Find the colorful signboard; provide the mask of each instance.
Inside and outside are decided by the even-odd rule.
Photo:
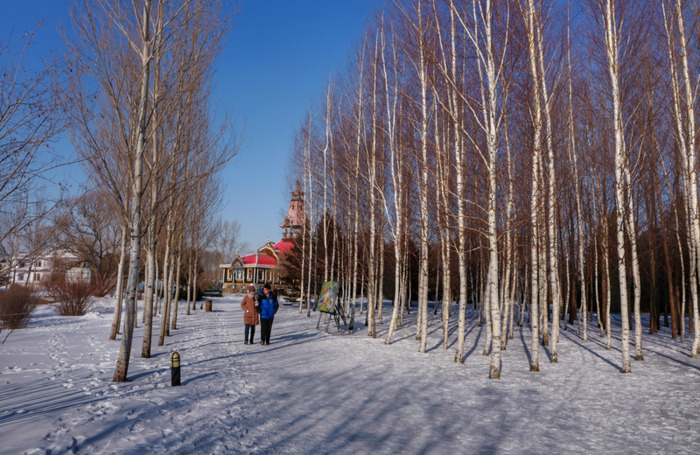
[[[324,282],[319,296],[319,303],[317,308],[319,311],[334,314],[336,313],[337,289],[338,283],[333,281]]]

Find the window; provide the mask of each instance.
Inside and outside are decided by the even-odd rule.
[[[246,280],[248,281],[252,281],[252,270],[248,269],[246,275]]]
[[[39,282],[41,279],[41,274],[39,273],[35,273],[35,282]]]
[[[38,260],[36,264],[37,267],[42,267],[42,261],[40,260]]]
[[[24,274],[19,274],[17,278],[17,281],[24,281]]]

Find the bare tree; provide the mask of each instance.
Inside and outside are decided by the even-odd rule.
[[[120,239],[119,221],[112,210],[104,195],[97,191],[92,191],[79,196],[72,207],[60,214],[55,222],[59,233],[58,245],[61,249],[71,252],[82,262],[88,265],[92,272],[93,280],[93,288],[98,296],[104,295],[115,286],[117,278],[118,252],[118,246]]]
[[[39,68],[29,69],[25,61],[31,57],[30,49],[35,39],[36,29],[23,34],[20,48],[16,49],[10,37],[7,42],[0,42],[0,63],[2,75],[0,79],[0,155],[0,236],[0,242],[4,242],[8,236],[21,230],[36,218],[45,216],[57,201],[50,204],[42,185],[47,172],[61,165],[66,160],[52,151],[51,142],[65,127],[67,119],[61,106],[60,92],[63,81],[62,63],[52,57]]]

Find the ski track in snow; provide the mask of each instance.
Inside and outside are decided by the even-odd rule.
[[[688,357],[692,334],[682,343],[670,339],[668,328],[653,337],[644,332],[645,362],[632,361],[632,375],[620,375],[619,333],[614,332],[613,349],[608,352],[595,324],[590,324],[589,341],[584,343],[573,327],[560,331],[559,364],[550,364],[547,347],[539,346],[540,373],[529,372],[531,341],[528,327],[518,328],[502,355],[502,380],[488,380],[490,357],[482,356],[485,327],[478,327],[473,314],[468,315],[464,365],[454,363],[456,316],[450,327],[450,348],[443,351],[440,315],[430,314],[428,354],[417,353],[415,310],[405,317],[390,346],[383,345],[392,305],[385,305],[385,324],[378,324],[378,339],[368,337],[360,314],[353,335],[315,328],[320,314],[298,314],[298,307],[281,306],[274,322],[270,346],[244,345],[240,295],[214,299],[214,312],[206,313],[199,308],[190,316],[182,315],[164,346],[157,346],[160,317],[154,319],[152,358],[140,359],[143,326],[136,328],[127,383],[112,383],[120,342],[107,340],[111,319],[111,300],[105,298],[94,312],[79,318],[59,317],[43,306],[25,329],[14,332],[0,350],[0,453],[5,454],[146,454],[358,454],[446,454],[599,453],[614,454],[700,453],[700,399],[696,392],[700,382],[700,360]],[[182,387],[170,387],[170,355],[177,350],[181,357]]]

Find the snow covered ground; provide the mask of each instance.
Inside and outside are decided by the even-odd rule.
[[[271,346],[244,345],[240,295],[214,299],[214,312],[197,311],[192,315],[179,317],[179,327],[162,347],[154,346],[152,359],[140,359],[141,329],[137,329],[127,383],[111,383],[120,343],[108,340],[112,302],[104,299],[90,315],[78,318],[54,316],[50,307],[40,308],[27,328],[14,332],[0,349],[0,454],[110,453],[119,454],[175,453],[180,454],[537,454],[548,453],[665,454],[700,453],[700,360],[688,358],[690,342],[671,341],[667,331],[651,336],[645,333],[645,362],[633,362],[631,375],[620,374],[619,338],[609,352],[593,326],[586,344],[571,330],[561,332],[558,364],[550,364],[542,347],[540,373],[529,372],[530,330],[519,327],[503,355],[502,380],[488,380],[489,358],[482,356],[485,327],[477,327],[473,316],[469,318],[466,364],[454,364],[454,344],[446,351],[441,348],[440,315],[432,316],[428,354],[420,354],[415,339],[415,312],[406,318],[391,347],[382,343],[389,323],[379,325],[380,339],[369,338],[360,318],[353,336],[315,329],[319,313],[308,318],[295,307],[281,306],[274,323]],[[170,354],[176,350],[182,357],[182,387],[170,387]]]

